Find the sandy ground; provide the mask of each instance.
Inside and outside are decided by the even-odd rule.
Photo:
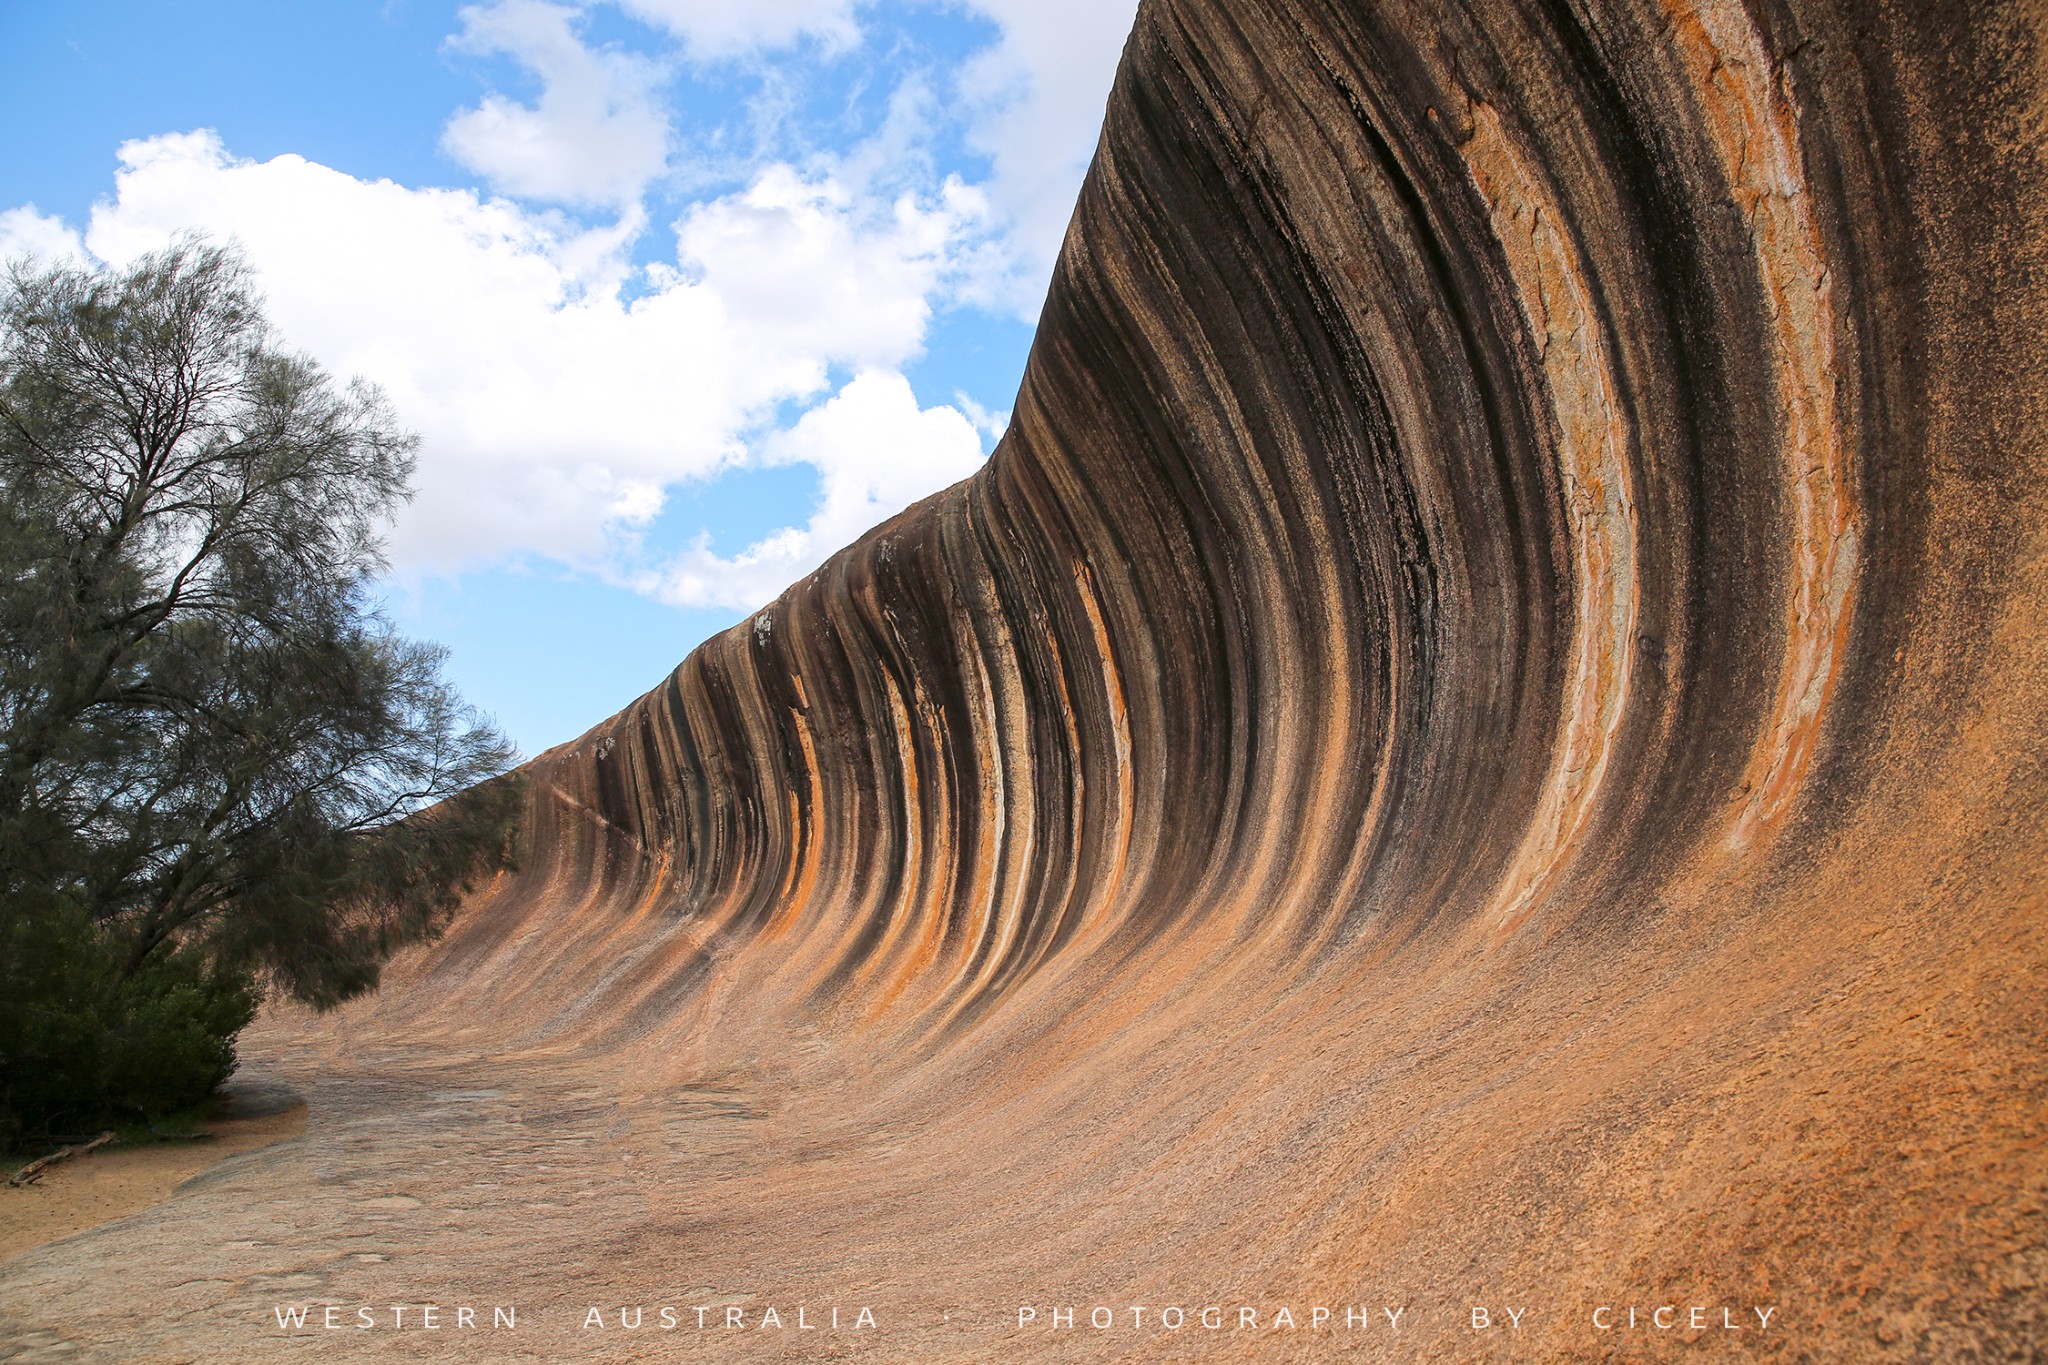
[[[39,1181],[20,1189],[0,1182],[0,1261],[152,1207],[172,1196],[181,1186],[228,1157],[303,1135],[306,1127],[306,1106],[296,1093],[273,1082],[231,1084],[216,1117],[205,1126],[211,1138],[190,1142],[169,1142],[143,1147],[105,1149],[50,1167]]]

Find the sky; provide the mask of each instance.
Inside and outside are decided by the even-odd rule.
[[[874,523],[977,470],[1005,426],[1054,259],[1093,147],[1136,0],[317,0],[6,0],[0,17],[10,80],[0,84],[0,255],[118,266],[191,230],[241,247],[283,337],[338,377],[373,381],[420,443],[415,497],[389,528],[382,601],[400,631],[446,645],[449,677],[530,755],[573,738],[658,683],[697,643],[746,616]]]

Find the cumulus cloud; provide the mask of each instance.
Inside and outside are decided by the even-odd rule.
[[[965,415],[975,428],[983,433],[992,441],[997,441],[1007,432],[1012,414],[1008,409],[996,410],[985,407],[964,392],[956,392],[955,399],[958,410]]]
[[[972,474],[982,459],[981,439],[971,418],[952,407],[922,408],[900,372],[872,371],[859,374],[828,401],[809,410],[793,427],[764,443],[769,463],[807,463],[820,471],[820,494],[807,525],[781,528],[728,558],[715,554],[704,537],[660,570],[643,574],[634,585],[676,605],[750,609],[768,601],[868,529],[926,495]]]
[[[850,47],[860,40],[851,0],[617,0],[623,10],[682,39],[692,56],[701,60],[728,58],[755,51],[791,45],[803,38],[815,38],[833,50]]]
[[[1094,151],[1115,69],[1136,14],[1137,0],[964,0],[965,6],[998,24],[1000,39],[968,62],[958,81],[970,116],[970,142],[992,160],[993,174],[985,189],[1008,225],[1007,279],[989,286],[994,298],[1029,318],[1036,311],[1071,215],[1075,194]]]
[[[1107,91],[1136,10],[1136,0],[957,0],[998,27],[999,39],[963,65],[956,83],[970,145],[990,159],[993,173],[984,188],[1004,223],[1003,239],[982,252],[967,292],[977,301],[1031,315],[1064,235],[1076,189],[1094,149]],[[629,203],[660,172],[675,137],[658,106],[659,68],[627,53],[588,51],[575,34],[581,9],[544,0],[493,0],[464,10],[460,48],[513,55],[541,78],[544,93],[531,107],[494,95],[450,121],[443,144],[504,193],[568,203]],[[816,39],[830,52],[845,51],[861,40],[852,0],[612,0],[622,11],[678,38],[692,59],[730,59]],[[902,83],[882,134],[844,158],[849,180],[904,162],[938,116],[929,92],[915,77]]]
[[[495,0],[461,10],[462,31],[449,41],[457,51],[510,56],[531,71],[542,83],[538,103],[530,106],[494,93],[450,119],[443,132],[443,149],[504,194],[578,205],[625,205],[635,202],[667,163],[672,131],[657,93],[663,77],[657,64],[631,53],[588,49],[574,32],[579,10],[541,0]]]
[[[650,195],[733,169],[679,166],[668,100],[679,59],[726,60],[809,43],[781,67],[758,67],[767,84],[799,82],[861,39],[853,0],[604,0],[681,43],[665,57],[587,43],[585,24],[597,0],[484,0],[462,10],[453,49],[513,58],[538,81],[531,104],[493,92],[444,125],[443,147],[500,195],[357,179],[296,156],[241,161],[211,131],[164,135],[123,145],[112,196],[95,206],[85,233],[26,204],[0,213],[0,254],[126,261],[190,228],[242,244],[284,334],[338,374],[371,378],[423,440],[417,497],[391,532],[392,561],[403,570],[452,571],[526,555],[543,556],[680,604],[754,607],[903,505],[971,472],[1008,420],[960,393],[952,406],[921,407],[902,371],[923,349],[935,306],[1035,309],[1072,205],[1136,0],[954,0],[1000,25],[1000,39],[966,66],[950,103],[924,72],[897,71],[886,118],[863,143],[822,154],[797,129],[785,161],[758,151],[735,180],[675,211],[673,256],[649,266]],[[760,463],[815,466],[820,495],[808,518],[722,556],[705,536],[680,553],[646,548],[673,487]],[[961,121],[994,170],[980,186],[937,177],[933,147],[946,118]]]
[[[678,258],[627,289],[632,222],[593,229],[463,190],[418,190],[355,178],[291,155],[260,163],[233,159],[210,131],[125,144],[114,197],[96,207],[84,242],[98,258],[118,262],[159,246],[184,227],[238,239],[258,272],[281,330],[338,374],[361,374],[384,387],[403,420],[424,435],[418,494],[391,536],[398,566],[447,570],[527,552],[598,567],[661,511],[667,486],[749,462],[780,405],[823,398],[833,369],[890,372],[917,355],[955,243],[973,228],[980,201],[956,184],[928,202],[865,203],[832,182],[773,165],[745,189],[695,207],[677,224]],[[825,446],[808,439],[774,458],[835,460]]]
[[[868,218],[861,201],[834,180],[807,181],[788,166],[771,166],[747,191],[694,207],[676,226],[679,260],[717,291],[733,336],[751,352],[792,360],[833,361],[859,366],[897,365],[918,351],[931,313],[931,298],[950,272],[948,251],[978,226],[987,209],[982,195],[954,179],[946,182],[933,203],[900,196],[877,218]],[[787,381],[806,390],[823,381],[816,367]]]
[[[55,217],[41,214],[32,203],[0,212],[0,264],[23,257],[32,257],[52,261],[69,258],[85,259],[84,245],[77,232]]]

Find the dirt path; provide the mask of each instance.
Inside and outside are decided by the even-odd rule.
[[[298,1094],[274,1082],[254,1082],[228,1088],[220,1115],[205,1126],[212,1139],[103,1150],[50,1167],[39,1181],[19,1189],[0,1182],[0,1261],[153,1206],[170,1197],[178,1187],[230,1156],[304,1134],[308,1110]]]

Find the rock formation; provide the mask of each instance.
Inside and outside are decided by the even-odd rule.
[[[1015,1325],[1015,1306],[1184,1304],[1410,1304],[1384,1358],[1599,1358],[1675,1349],[1673,1334],[1598,1329],[1600,1305],[1775,1306],[1769,1325],[1707,1344],[1762,1359],[2019,1358],[2048,1339],[2048,906],[2048,479],[2048,189],[2039,11],[1866,0],[1145,0],[1004,440],[984,471],[865,536],[615,718],[533,762],[524,867],[473,898],[444,940],[401,961],[375,1004],[277,1037],[357,1058],[476,1051],[593,1086],[640,1183],[606,1274],[659,1265],[671,1284],[852,1285],[903,1310],[902,1355],[1176,1359],[1226,1346],[1149,1330],[1050,1337]],[[724,1086],[755,1121],[732,1150],[662,1166],[675,1111]],[[1469,1305],[1536,1305],[1516,1338],[1472,1333]],[[1234,1337],[1231,1352],[1321,1359],[1329,1340]]]

